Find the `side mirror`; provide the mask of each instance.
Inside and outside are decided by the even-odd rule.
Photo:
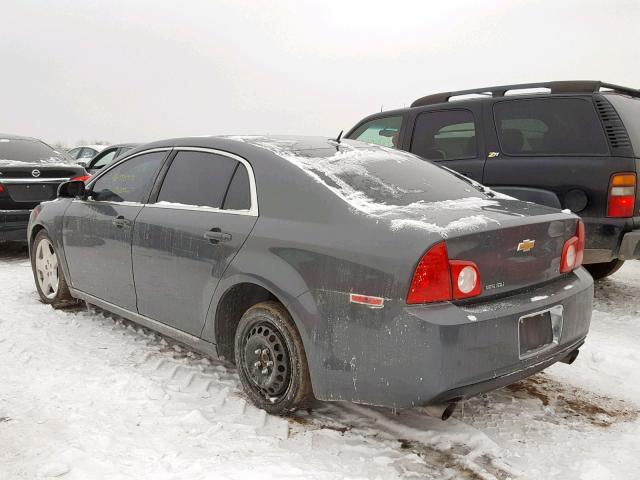
[[[85,185],[84,181],[76,180],[72,180],[60,184],[58,188],[57,195],[60,198],[73,198],[80,197],[84,196],[85,192]]]

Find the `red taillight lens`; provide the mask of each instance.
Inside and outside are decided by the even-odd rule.
[[[584,223],[580,220],[578,220],[576,235],[566,241],[563,247],[560,270],[561,273],[565,273],[573,270],[581,266],[583,261],[585,242],[585,232]]]
[[[578,220],[576,236],[578,237],[577,250],[576,268],[582,265],[584,256],[585,244],[585,228],[584,224],[582,220]]]
[[[440,242],[427,251],[420,260],[414,273],[407,298],[407,304],[416,304],[463,299],[479,295],[481,291],[480,273],[476,264],[470,261],[456,260],[449,260],[445,242]]]
[[[453,299],[463,299],[479,295],[481,292],[481,285],[479,269],[475,263],[467,261],[451,260],[450,262],[453,290]]]
[[[612,175],[610,183],[609,190],[607,214],[608,217],[624,218],[633,216],[635,204],[636,173],[619,173]]]
[[[415,270],[407,298],[407,304],[414,304],[452,300],[452,291],[450,270],[447,250],[445,242],[440,242],[427,251],[420,260]]]
[[[0,185],[0,193],[3,193],[4,191],[4,187],[1,183]]]
[[[72,181],[82,181],[86,183],[91,177],[91,175],[82,175],[84,176],[79,176],[69,179]]]

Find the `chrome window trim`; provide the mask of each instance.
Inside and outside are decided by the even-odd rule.
[[[237,215],[257,216],[257,213],[255,213],[250,210],[243,210],[221,209],[216,208],[212,207],[202,206],[195,206],[179,204],[172,204],[168,202],[165,204],[146,204],[145,207],[150,208],[157,208],[175,210],[197,211],[201,212],[218,213],[225,213]]]
[[[82,202],[90,202],[120,205],[144,205],[145,207],[171,209],[176,210],[201,211],[215,213],[225,213],[234,215],[259,216],[256,182],[254,172],[250,163],[244,158],[232,153],[214,148],[200,147],[178,146],[180,147],[161,147],[144,150],[128,156],[123,157],[106,169],[102,169],[98,175],[87,184],[87,189],[91,189],[96,181],[112,169],[128,160],[143,154],[167,151],[194,151],[215,154],[227,157],[236,160],[244,166],[247,172],[249,180],[250,196],[250,206],[249,210],[220,209],[211,207],[170,204],[164,205],[156,203],[150,203],[144,204],[136,202],[123,202],[95,201],[90,196],[87,200],[73,199]]]
[[[125,161],[135,157],[143,154],[159,152],[165,151],[170,151],[174,148],[170,147],[160,147],[158,148],[154,148],[142,151],[122,158],[110,165],[103,167],[95,177],[93,177],[87,185],[87,189],[91,189],[94,183],[98,181],[101,177],[111,170]]]
[[[26,177],[24,178],[12,178],[2,179],[2,183],[5,185],[12,184],[28,184],[33,183],[37,184],[48,183],[59,183],[69,181],[71,177],[55,178],[42,178],[40,177],[36,178],[34,177],[30,178]]]
[[[174,147],[174,151],[192,151],[216,154],[233,159],[244,165],[248,175],[250,192],[250,210],[217,209],[212,207],[206,207],[190,206],[186,205],[177,209],[196,211],[209,211],[217,213],[226,213],[240,215],[259,216],[256,184],[253,169],[250,163],[244,158],[232,153],[212,148],[198,147]],[[153,206],[163,208],[176,208],[175,206],[167,205],[160,205],[156,204],[147,204],[147,206]]]
[[[97,204],[102,205],[102,204],[109,205],[125,206],[142,207],[146,205],[139,202],[122,201],[124,202],[104,201],[97,201],[90,198],[86,199],[74,198],[71,203]]]

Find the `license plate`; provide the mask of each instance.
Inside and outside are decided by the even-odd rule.
[[[554,342],[554,333],[552,323],[552,316],[551,311],[546,311],[520,318],[519,323],[520,356],[522,357],[540,350]]]
[[[56,197],[57,185],[44,183],[42,184],[36,184],[6,185],[9,194],[12,200],[16,202],[36,202],[50,200]]]

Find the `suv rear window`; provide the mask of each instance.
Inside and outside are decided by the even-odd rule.
[[[369,121],[359,126],[348,138],[364,142],[389,147],[398,148],[398,137],[402,121],[402,116],[390,116]]]
[[[590,100],[578,98],[548,98],[505,101],[497,102],[493,108],[496,127],[502,152],[508,155],[542,155],[546,156],[563,155],[605,155],[609,153],[605,136],[594,106]]]

